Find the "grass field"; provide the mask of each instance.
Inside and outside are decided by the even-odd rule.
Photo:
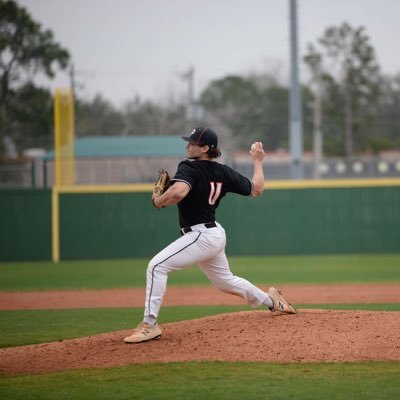
[[[400,399],[400,363],[393,362],[296,364],[241,363],[203,362],[199,363],[183,363],[136,365],[114,368],[80,370],[27,376],[0,376],[0,398],[5,399],[213,399],[344,399]],[[231,258],[232,271],[258,284],[313,283],[400,282],[400,254],[365,255]],[[0,263],[0,291],[132,287],[143,287],[147,260],[115,260],[107,261],[62,262],[57,265],[49,263]],[[133,308],[129,309],[92,309],[70,310],[0,311],[0,347],[38,343],[131,328],[142,316],[143,309]],[[194,318],[215,314],[250,309],[245,306],[216,306],[212,307],[163,307],[160,317],[161,323]],[[210,285],[196,267],[171,275],[168,285]],[[301,307],[383,310],[400,311],[400,304],[327,305],[301,305]]]
[[[182,363],[139,365],[98,370],[93,369],[79,370],[58,373],[29,376],[0,378],[0,393],[3,399],[83,399],[163,399],[202,400],[221,399],[225,400],[262,399],[286,400],[290,399],[303,400],[310,399],[365,400],[398,399],[400,395],[400,387],[398,383],[400,368],[398,363],[378,363],[350,364],[346,363],[328,364],[282,364],[205,362],[203,363]]]
[[[333,283],[379,282],[400,282],[400,254],[387,254],[383,255],[369,254],[370,255],[308,256],[269,257],[230,257],[231,270],[237,275],[244,277],[256,284],[314,283],[312,284]],[[17,263],[0,263],[0,291],[10,291],[64,289],[85,289],[143,287],[145,283],[145,276],[148,260],[143,259],[127,260],[83,261],[63,261],[57,264],[49,262]],[[207,280],[197,267],[169,274],[169,285],[209,285]]]

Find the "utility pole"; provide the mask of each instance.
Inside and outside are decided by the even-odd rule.
[[[322,160],[322,104],[321,81],[321,69],[320,60],[317,60],[315,67],[315,81],[314,104],[314,111],[313,122],[314,126],[313,139],[314,165],[314,178],[319,180],[320,176],[320,172],[319,168]]]
[[[72,63],[71,63],[69,71],[70,85],[72,96],[72,104],[74,112],[73,113],[73,123],[74,131],[75,133],[76,119],[75,113],[76,107],[76,98],[75,93],[76,89],[75,70],[74,64]]]
[[[75,111],[76,107],[77,99],[77,94],[78,90],[82,90],[84,88],[84,84],[79,82],[81,81],[80,80],[76,81],[76,76],[78,73],[78,76],[86,75],[86,77],[93,77],[94,73],[93,71],[86,71],[80,70],[76,71],[75,66],[73,62],[71,62],[68,72],[73,101],[73,106]],[[76,113],[74,113],[74,127],[76,120],[76,116],[75,118]]]
[[[75,70],[74,65],[75,64],[71,63],[69,71],[70,85],[71,89],[74,95],[75,91],[76,82],[75,79]]]
[[[188,100],[189,106],[192,106],[193,105],[194,97],[194,68],[195,67],[191,66],[187,74],[188,78]]]
[[[297,0],[289,0],[290,14],[290,92],[289,115],[289,129],[290,149],[292,162],[291,167],[291,175],[292,179],[303,179],[303,166],[302,162],[303,154],[302,115],[301,110],[301,97],[299,81],[298,62],[297,25]]]
[[[186,121],[186,126],[187,132],[194,128],[193,124],[196,117],[195,115],[194,92],[194,73],[195,71],[192,65],[186,73],[181,74],[181,78],[184,80],[187,80],[188,86],[188,90],[186,104],[186,113],[185,117]]]

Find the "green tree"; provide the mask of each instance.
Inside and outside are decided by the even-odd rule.
[[[259,102],[257,106],[257,112],[258,116],[256,126],[254,127],[256,134],[263,142],[266,149],[271,150],[282,148],[288,149],[288,109],[289,93],[287,88],[277,85],[265,89],[261,93]]]
[[[39,147],[49,149],[53,147],[54,137],[53,112],[53,100],[51,92],[47,89],[35,87],[33,83],[28,83],[16,90],[9,103],[7,108],[8,116],[8,129],[7,133],[13,138],[18,148]]]
[[[400,76],[400,72],[393,76],[386,76],[382,77],[381,86],[381,93],[377,108],[378,108],[376,120],[373,133],[369,139],[368,147],[375,153],[385,149],[393,148],[400,149]]]
[[[113,107],[111,103],[104,99],[101,95],[97,95],[92,101],[88,102],[81,99],[76,99],[75,106],[75,130],[76,136],[98,136],[107,135],[105,136],[122,135],[124,128],[124,115]]]
[[[267,75],[261,76],[252,76],[248,78],[236,76],[230,76],[211,82],[201,95],[200,102],[206,111],[206,124],[218,127],[218,131],[226,132],[226,140],[230,148],[247,148],[252,141],[261,140],[267,150],[275,150],[279,148],[288,148],[288,88],[279,85],[274,79]],[[307,129],[305,137],[308,149],[310,145],[309,135],[311,134],[309,101],[310,93],[308,89],[303,89],[304,107],[303,113],[304,117],[304,124]]]
[[[344,22],[340,27],[333,26],[326,29],[323,36],[319,39],[316,47],[310,45],[309,52],[304,59],[310,68],[311,74],[315,77],[316,72],[315,65],[315,57],[319,57],[322,77],[325,85],[324,108],[324,119],[330,113],[327,119],[331,124],[341,120],[341,126],[336,129],[336,133],[342,130],[344,134],[344,152],[349,159],[358,151],[363,149],[370,130],[375,110],[374,106],[379,96],[380,74],[374,51],[364,27],[354,28]],[[324,120],[324,133],[326,132],[325,127],[326,120]],[[328,131],[333,127],[328,127]]]
[[[228,76],[221,79],[212,81],[204,90],[201,94],[199,102],[206,112],[206,120],[211,121],[210,125],[218,127],[218,130],[229,144],[233,147],[241,146],[244,142],[247,146],[253,138],[254,134],[254,121],[258,119],[259,114],[260,92],[256,84],[249,79],[238,76]]]
[[[38,73],[44,73],[48,78],[53,78],[55,74],[55,66],[57,65],[61,68],[66,68],[69,60],[69,53],[56,42],[51,31],[42,29],[41,25],[33,20],[25,8],[20,7],[15,1],[8,1],[0,0],[0,144],[3,137],[13,123],[8,117],[12,114],[7,111],[20,87],[30,80]]]
[[[126,104],[124,111],[124,124],[125,122],[124,134],[131,135],[174,135],[178,133],[183,133],[186,131],[185,110],[184,106],[173,101],[169,101],[167,105],[157,104],[151,101],[142,101],[137,97]]]

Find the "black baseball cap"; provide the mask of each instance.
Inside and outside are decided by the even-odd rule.
[[[216,133],[211,129],[207,127],[206,128],[202,127],[198,127],[198,128],[193,129],[190,134],[190,136],[182,136],[182,137],[185,141],[195,143],[199,145],[207,145],[211,148],[217,148],[218,144],[218,137]]]

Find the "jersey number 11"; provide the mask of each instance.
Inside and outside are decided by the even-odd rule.
[[[221,193],[222,186],[222,182],[216,182],[218,183],[212,182],[210,182],[210,192],[209,199],[208,201],[210,205],[214,205],[216,202]]]

